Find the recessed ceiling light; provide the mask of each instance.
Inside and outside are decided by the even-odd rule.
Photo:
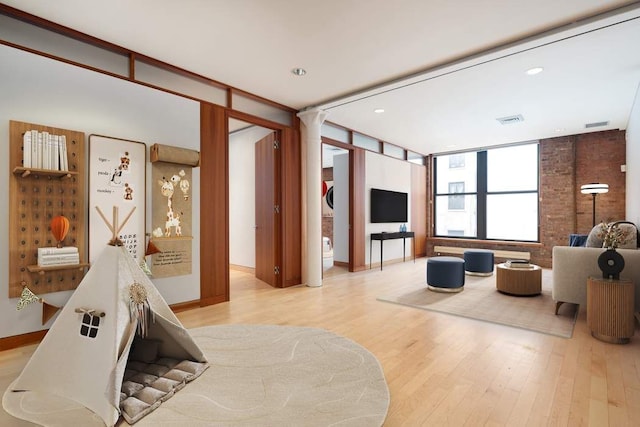
[[[556,127],[555,132],[559,133],[564,131],[564,128],[557,128]]]
[[[294,68],[293,70],[292,68],[292,73],[297,76],[303,76],[307,73],[305,69],[301,68]]]
[[[541,67],[536,67],[529,69],[525,72],[529,75],[535,75],[541,73],[544,69]]]
[[[374,113],[379,113],[377,114],[384,113],[385,110],[381,108],[376,108],[378,109],[374,109]]]

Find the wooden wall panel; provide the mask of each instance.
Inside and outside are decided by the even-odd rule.
[[[411,163],[411,229],[415,234],[415,240],[416,256],[426,256],[427,220],[427,169],[425,166]]]
[[[85,135],[81,132],[10,120],[10,164],[13,171],[9,178],[10,185],[9,246],[9,298],[19,297],[25,284],[38,296],[49,293],[75,289],[82,279],[86,268],[86,238],[85,234],[86,222],[83,209],[85,171],[84,152]],[[23,167],[23,134],[32,130],[66,136],[66,144],[68,152],[68,172]],[[64,246],[74,246],[78,248],[81,263],[73,266],[62,266],[42,268],[37,266],[37,248],[56,246],[56,242],[50,230],[51,219],[62,214],[69,219],[70,227],[68,234],[62,242]]]
[[[286,128],[281,132],[282,188],[282,238],[283,242],[282,279],[282,287],[298,285],[302,282],[302,259],[301,254],[302,250],[301,241],[302,237],[301,212],[302,207],[301,170],[301,155],[299,133],[290,128]]]
[[[201,207],[200,212],[201,224],[200,254],[201,305],[209,305],[229,300],[229,231],[228,162],[228,146],[227,142],[228,126],[224,108],[211,104],[201,103],[201,142],[200,146],[201,158]]]
[[[350,179],[351,196],[350,222],[351,226],[350,233],[349,253],[350,263],[350,271],[358,271],[365,270],[367,266],[365,258],[365,190],[365,167],[366,161],[365,154],[365,150],[357,148],[350,152],[350,165],[349,169]]]

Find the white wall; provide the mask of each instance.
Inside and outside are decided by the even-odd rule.
[[[0,45],[0,133],[4,142],[0,146],[0,186],[4,196],[0,204],[0,338],[35,331],[50,327],[51,321],[43,327],[41,323],[41,305],[35,302],[20,311],[16,311],[17,298],[8,299],[8,270],[9,248],[8,238],[9,194],[9,176],[14,165],[9,165],[8,127],[10,119],[85,132],[86,139],[91,133],[144,142],[148,147],[155,142],[198,150],[200,145],[199,124],[199,103],[149,88]],[[200,196],[197,190],[193,192],[193,253],[192,275],[152,280],[169,304],[199,299],[200,287]],[[72,291],[46,294],[46,301],[56,305],[63,306]],[[200,188],[200,170],[193,168],[193,188]],[[151,195],[147,193],[147,225],[151,224]],[[147,163],[147,183],[151,183],[151,166]],[[86,209],[87,198],[85,193],[84,201]]]
[[[634,103],[627,126],[626,135],[626,218],[640,227],[640,84],[636,92]]]
[[[229,137],[229,205],[230,213],[229,218],[230,264],[253,268],[255,268],[255,143],[274,131],[256,126],[252,126],[246,129],[232,133]]]
[[[365,216],[366,225],[365,230],[366,241],[365,252],[366,263],[369,264],[370,260],[369,256],[370,234],[384,232],[399,232],[400,223],[370,223],[370,192],[371,188],[411,193],[411,167],[410,163],[367,151],[366,155]],[[403,250],[402,239],[384,241],[384,260],[402,259]],[[372,258],[374,263],[380,261],[380,241],[373,241]],[[408,215],[407,230],[411,232],[411,197],[408,196]],[[407,257],[412,254],[413,242],[408,238],[405,243]]]
[[[333,247],[334,261],[349,263],[349,153],[333,156],[334,206],[333,227]]]

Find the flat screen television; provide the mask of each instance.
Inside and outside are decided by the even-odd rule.
[[[370,217],[371,223],[404,223],[408,221],[408,193],[371,188],[370,199]]]

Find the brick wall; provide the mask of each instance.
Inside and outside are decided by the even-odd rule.
[[[576,147],[576,190],[577,206],[576,210],[577,226],[576,230],[580,233],[587,233],[592,229],[593,196],[580,193],[580,186],[591,182],[605,183],[609,185],[609,193],[596,195],[596,222],[625,219],[625,173],[621,172],[620,166],[625,164],[626,154],[625,133],[621,131],[609,131],[587,134],[579,136]]]
[[[539,174],[540,178],[539,231],[541,245],[531,249],[532,261],[537,264],[547,267],[551,267],[552,246],[568,245],[569,235],[576,232],[576,196],[575,192],[576,180],[576,143],[577,135],[557,138],[540,140],[540,169]]]
[[[625,219],[625,177],[620,168],[626,161],[626,144],[624,131],[614,130],[540,140],[540,243],[535,244],[434,238],[430,237],[427,242],[427,255],[434,256],[433,246],[437,245],[461,247],[529,251],[533,262],[544,267],[551,267],[553,246],[568,246],[569,235],[573,233],[587,234],[592,229],[592,196],[581,194],[580,189],[581,185],[593,182],[607,183],[610,192],[596,196],[596,222],[606,219]],[[432,198],[433,192],[429,191],[430,202],[428,206],[433,207]],[[433,223],[428,229],[429,235],[433,237]]]

